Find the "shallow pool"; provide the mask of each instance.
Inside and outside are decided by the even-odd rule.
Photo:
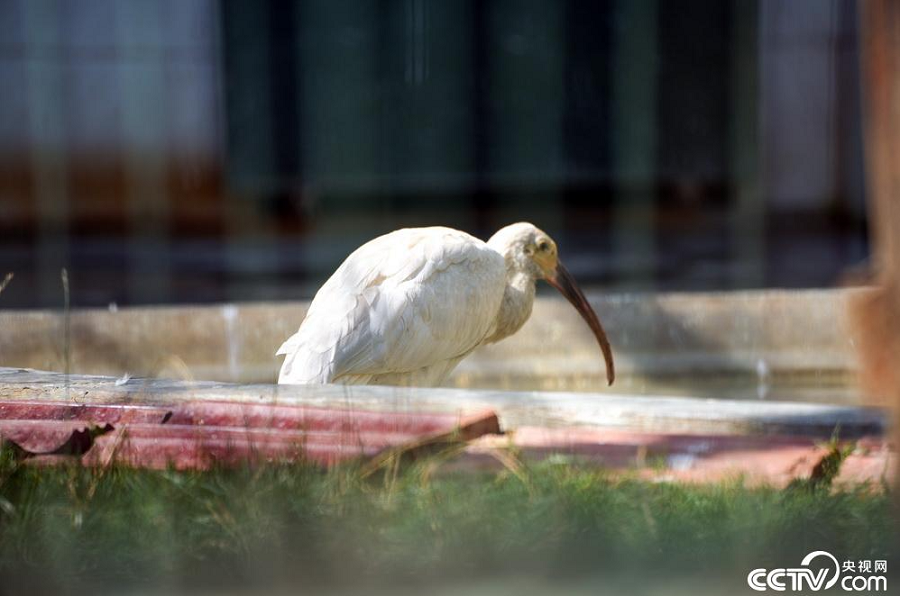
[[[713,374],[650,376],[623,376],[617,379],[612,388],[607,387],[603,374],[589,375],[524,376],[509,373],[493,374],[462,372],[453,376],[448,382],[449,386],[470,389],[493,389],[525,391],[613,392],[619,394],[681,396],[700,398],[808,402],[850,405],[859,405],[861,401],[859,390],[854,386],[852,376],[848,374],[814,374],[788,375],[763,379],[751,374],[717,375]]]

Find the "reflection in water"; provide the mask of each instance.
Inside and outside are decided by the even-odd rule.
[[[604,374],[576,374],[562,373],[551,375],[536,374],[528,375],[517,372],[487,372],[468,370],[458,370],[445,382],[446,387],[473,390],[534,391],[551,391],[621,395],[687,397],[709,399],[784,401],[856,406],[864,404],[852,373],[833,371],[813,371],[789,374],[774,374],[769,370],[762,376],[757,371],[742,373],[712,373],[653,375],[624,375],[617,378],[613,387],[608,387]],[[236,375],[233,369],[222,367],[205,368],[198,378],[230,382],[271,384],[275,376],[269,367],[243,367],[238,368]]]
[[[448,381],[451,386],[468,389],[492,389],[522,391],[561,391],[607,393],[635,395],[675,396],[720,399],[812,402],[829,404],[856,405],[862,402],[849,374],[826,374],[770,375],[767,370],[765,375],[751,374],[703,375],[625,376],[617,379],[612,389],[607,388],[604,375],[580,375],[526,376],[508,373],[490,374],[462,372],[455,375]]]

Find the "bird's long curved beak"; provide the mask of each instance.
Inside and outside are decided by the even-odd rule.
[[[609,385],[613,384],[615,377],[615,371],[612,350],[604,330],[597,316],[572,276],[562,264],[558,263],[554,274],[547,276],[546,281],[558,290],[577,310],[593,332],[599,344],[605,360],[607,380]]]

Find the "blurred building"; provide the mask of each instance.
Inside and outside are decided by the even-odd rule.
[[[307,297],[351,249],[374,235],[405,225],[452,225],[485,237],[507,222],[528,219],[555,235],[575,274],[587,283],[620,290],[819,286],[834,284],[845,269],[866,258],[856,3],[846,0],[553,1],[323,0],[1,0],[0,15],[0,272],[14,271],[17,277],[0,299],[0,308],[60,305],[60,268],[70,269],[73,304],[90,305]]]

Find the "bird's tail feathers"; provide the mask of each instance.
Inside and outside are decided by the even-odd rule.
[[[295,349],[285,352],[285,358],[280,370],[278,384],[324,384],[332,382],[333,372],[333,366],[331,362],[331,357],[328,353],[319,354],[305,350],[299,345]]]

